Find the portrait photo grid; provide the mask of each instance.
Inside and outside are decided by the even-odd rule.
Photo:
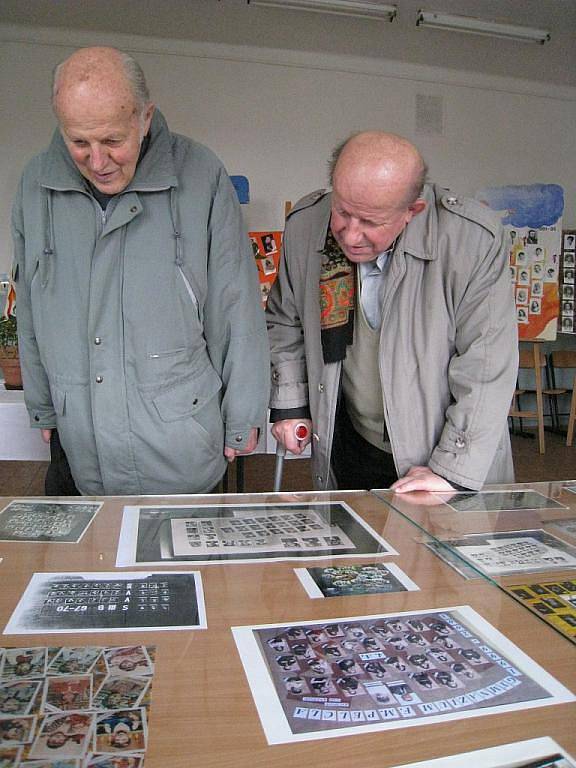
[[[576,314],[575,291],[576,247],[576,230],[564,230],[563,234],[562,253],[560,268],[560,283],[559,287],[560,297],[560,332],[568,334],[572,334],[576,333]]]

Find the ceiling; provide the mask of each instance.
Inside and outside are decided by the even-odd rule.
[[[396,0],[399,15],[393,23],[300,11],[249,6],[245,0],[0,0],[0,23],[111,33],[120,33],[208,42],[388,59],[428,66],[436,66],[566,85],[576,86],[576,0]],[[453,32],[416,28],[415,18],[419,9],[474,16],[546,29],[551,32],[552,40],[544,45],[524,43]]]

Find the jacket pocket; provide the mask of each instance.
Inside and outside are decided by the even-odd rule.
[[[52,386],[51,391],[52,400],[55,412],[57,416],[64,416],[66,411],[66,392],[62,390],[57,387]]]
[[[161,420],[165,422],[171,422],[193,416],[198,416],[218,394],[222,386],[221,380],[211,366],[207,366],[201,374],[188,378],[173,385],[152,397],[152,402]],[[203,425],[208,429],[210,425]]]
[[[190,270],[187,269],[185,265],[177,266],[178,273],[184,285],[187,294],[195,309],[197,318],[201,328],[203,327],[203,322],[202,318],[203,314],[203,306],[200,301],[200,292],[193,275]]]

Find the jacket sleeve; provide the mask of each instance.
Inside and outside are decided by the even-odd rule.
[[[507,427],[507,417],[516,381],[518,365],[518,340],[515,308],[508,267],[508,250],[502,228],[498,226],[494,230],[491,246],[478,258],[455,310],[456,330],[455,351],[449,363],[448,374],[451,402],[446,411],[443,431],[429,461],[429,468],[453,483],[476,490],[480,489],[495,458],[498,446]]]
[[[218,175],[216,191],[212,203],[209,225],[209,240],[207,294],[204,310],[204,330],[211,362],[222,378],[223,392],[221,407],[225,428],[225,444],[239,450],[244,448],[252,427],[263,428],[266,423],[267,404],[269,389],[269,350],[255,262],[243,224],[236,193],[225,171],[221,168]]]
[[[282,253],[278,276],[269,294],[266,310],[266,314],[271,356],[271,393],[270,398],[271,420],[275,421],[281,418],[298,418],[309,415],[308,382],[305,356],[304,333],[300,312],[291,274],[292,227],[288,219],[283,242]]]
[[[37,428],[54,428],[56,424],[56,416],[49,385],[48,378],[40,357],[34,326],[31,302],[29,271],[25,262],[26,248],[23,203],[23,190],[24,180],[22,180],[12,209],[12,231],[14,247],[13,275],[16,294],[16,306],[20,361],[22,372],[25,402],[29,414],[31,426]]]

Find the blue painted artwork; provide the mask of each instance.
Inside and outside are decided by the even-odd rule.
[[[562,186],[554,184],[535,184],[531,185],[513,185],[483,189],[477,194],[477,198],[494,210],[503,213],[502,224],[517,228],[528,227],[535,229],[553,226],[562,217],[564,206],[564,195]]]
[[[233,185],[236,191],[240,204],[246,204],[250,202],[249,187],[249,182],[247,177],[240,175],[235,175],[230,177]]]

